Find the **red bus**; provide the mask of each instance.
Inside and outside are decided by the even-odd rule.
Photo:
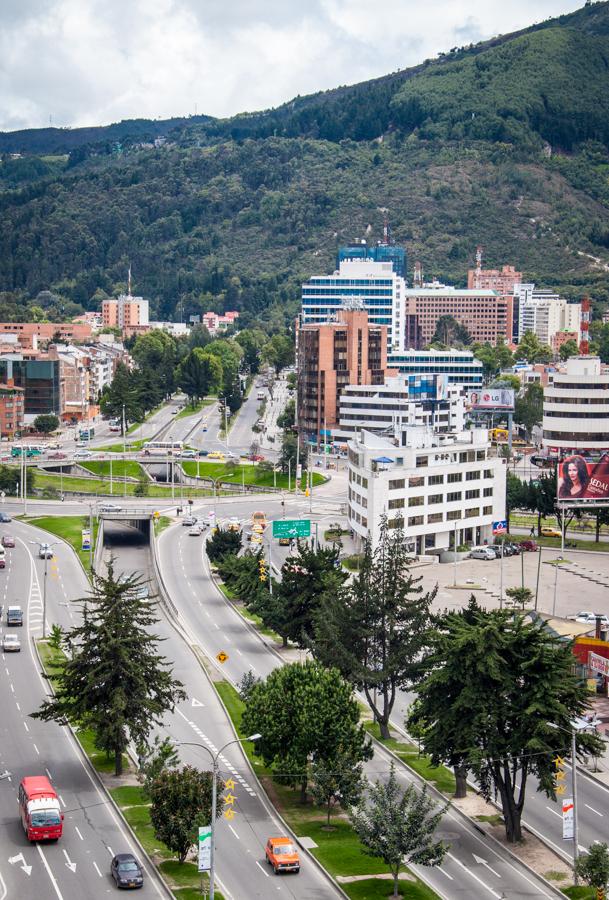
[[[18,798],[22,825],[29,841],[50,840],[56,840],[61,837],[64,817],[60,810],[59,799],[48,778],[44,776],[30,776],[22,778],[19,789]]]

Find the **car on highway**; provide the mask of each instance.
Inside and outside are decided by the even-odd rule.
[[[0,544],[0,569],[4,569],[6,566],[6,555],[5,551],[4,546]]]
[[[2,639],[2,648],[3,652],[20,652],[21,646],[19,638],[16,634],[12,633],[13,634],[5,634]]]
[[[300,862],[298,853],[293,840],[287,837],[272,837],[268,839],[265,850],[266,861],[273,869],[276,875],[283,873],[299,873],[300,869]]]
[[[239,531],[241,527],[240,521],[238,517],[232,516],[228,522],[228,530],[233,531]]]
[[[0,513],[0,523],[10,523],[12,520],[10,516],[4,513]]]
[[[67,454],[63,452],[54,452],[48,454],[48,459],[51,460],[58,460],[65,459],[67,458]]]
[[[553,527],[547,526],[543,526],[541,529],[541,535],[547,537],[554,537],[561,538],[562,536],[561,531]]]
[[[23,626],[23,612],[21,606],[17,605],[9,605],[7,609],[6,620],[7,626]]]
[[[249,541],[253,544],[262,544],[262,534],[256,532],[252,532],[249,537]]]
[[[74,453],[73,457],[75,460],[82,459],[87,459],[91,458],[93,454],[87,450],[79,450]]]
[[[195,517],[191,515],[187,515],[189,516],[185,516],[182,520],[182,526],[186,526],[189,527],[193,526],[196,522],[196,517]]]
[[[80,440],[76,442],[76,447],[79,448],[86,448],[88,445],[88,441]]]
[[[535,552],[539,550],[539,545],[534,540],[530,539],[529,540],[521,541],[519,545],[521,549],[521,551],[526,552]]]
[[[203,432],[207,432],[208,428],[207,424],[202,424],[201,429]]]
[[[207,459],[213,459],[221,461],[225,461],[225,454],[220,451],[210,451],[207,455]]]
[[[121,426],[117,424],[113,424],[109,426],[109,431],[113,433],[116,433],[121,431]]]
[[[190,528],[188,534],[190,536],[200,536],[202,533],[202,529],[199,523],[195,522]]]
[[[574,621],[594,625],[596,624],[597,615],[601,618],[601,626],[606,627],[609,625],[609,619],[606,615],[593,613],[592,611],[581,611],[573,617]]]
[[[6,548],[15,548],[15,538],[11,535],[7,534],[2,536],[2,546]]]
[[[144,882],[143,871],[139,863],[133,854],[129,853],[119,853],[114,856],[111,862],[111,874],[118,888],[141,888]]]
[[[98,508],[99,512],[118,512],[122,511],[122,507],[120,505],[109,503],[103,503]]]
[[[198,456],[201,457],[208,457],[209,453],[209,451],[205,449],[200,449],[198,452]]]
[[[290,546],[291,544],[291,539],[288,537],[281,537],[278,542],[280,546]]]
[[[193,449],[185,449],[181,451],[180,456],[183,458],[187,459],[191,459],[196,458],[197,454],[197,451]]]
[[[54,555],[52,547],[48,543],[44,543],[39,546],[39,550],[38,555],[40,559],[52,559]]]
[[[475,548],[470,552],[470,558],[474,559],[489,560],[493,560],[497,558],[495,552],[489,547],[481,547]]]

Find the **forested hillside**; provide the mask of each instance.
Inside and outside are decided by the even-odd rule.
[[[576,297],[590,291],[598,314],[609,302],[609,3],[599,3],[525,31],[470,48],[455,48],[439,59],[371,82],[296,100],[277,109],[227,120],[182,121],[167,129],[168,145],[155,149],[119,148],[108,137],[79,144],[64,157],[47,152],[4,161],[0,168],[0,287],[6,317],[18,318],[40,290],[50,288],[60,299],[45,312],[51,317],[96,307],[102,294],[120,290],[131,263],[137,291],[152,300],[153,314],[171,318],[179,304],[184,316],[208,309],[241,308],[244,322],[256,318],[278,328],[296,311],[301,279],[332,268],[337,244],[362,237],[379,238],[387,209],[396,241],[407,245],[409,260],[421,259],[425,273],[463,283],[477,244],[485,246],[485,264],[514,263],[530,278]]]

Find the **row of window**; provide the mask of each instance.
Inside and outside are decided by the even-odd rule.
[[[402,517],[388,518],[388,527],[391,529],[403,529],[406,521],[409,528],[420,526],[425,524],[425,515],[409,516],[407,520]],[[449,511],[446,515],[446,521],[457,521],[463,518],[467,519],[479,517],[481,515],[479,506],[475,508],[466,509],[462,517],[461,510]],[[443,513],[431,513],[427,515],[427,524],[436,524],[444,521]],[[482,510],[482,515],[492,515],[493,511],[493,506],[485,506]],[[357,513],[354,517],[357,521]]]
[[[598,443],[602,441],[606,441],[606,430],[601,430],[591,433],[575,432],[567,430],[563,431],[549,431],[543,430],[543,436],[544,440],[549,440],[564,441],[568,440],[579,443],[588,441]]]

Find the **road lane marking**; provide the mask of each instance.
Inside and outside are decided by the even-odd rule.
[[[23,724],[26,731],[27,732],[29,733],[29,727],[27,723],[27,722],[24,721]]]
[[[21,708],[19,702],[16,701],[16,706],[19,712],[20,710],[21,712]]]
[[[77,826],[74,826],[75,830],[77,834],[81,840],[84,840],[83,836]]]
[[[585,806],[593,812],[600,817],[604,817],[603,814],[592,807],[588,804],[585,804]]]
[[[460,860],[452,854],[446,854],[473,878],[494,897],[498,900],[502,900],[501,895],[497,893],[479,877]]]
[[[50,780],[52,781],[53,779],[51,774],[47,767],[46,769],[45,767],[45,771],[49,779]]]
[[[99,868],[96,862],[94,861],[93,860],[93,865],[98,874],[100,878],[103,877],[102,873]]]
[[[62,795],[58,795],[58,797],[61,803],[65,810],[66,806],[66,805],[63,799]]]
[[[33,746],[35,750],[35,751],[39,756],[40,754],[36,744],[34,742]]]
[[[240,838],[236,831],[235,830],[232,825],[229,824],[229,828],[237,839],[240,840]]]
[[[546,805],[546,809],[558,817],[562,820],[562,815],[555,810],[550,807]]]
[[[41,844],[36,844],[36,847],[43,862],[45,868],[53,886],[57,896],[60,900],[64,900],[63,896],[60,891],[56,880],[52,872],[44,854],[40,845]]]
[[[268,872],[265,871],[265,870],[259,861],[257,859],[256,864],[261,870],[266,877],[270,877]]]

